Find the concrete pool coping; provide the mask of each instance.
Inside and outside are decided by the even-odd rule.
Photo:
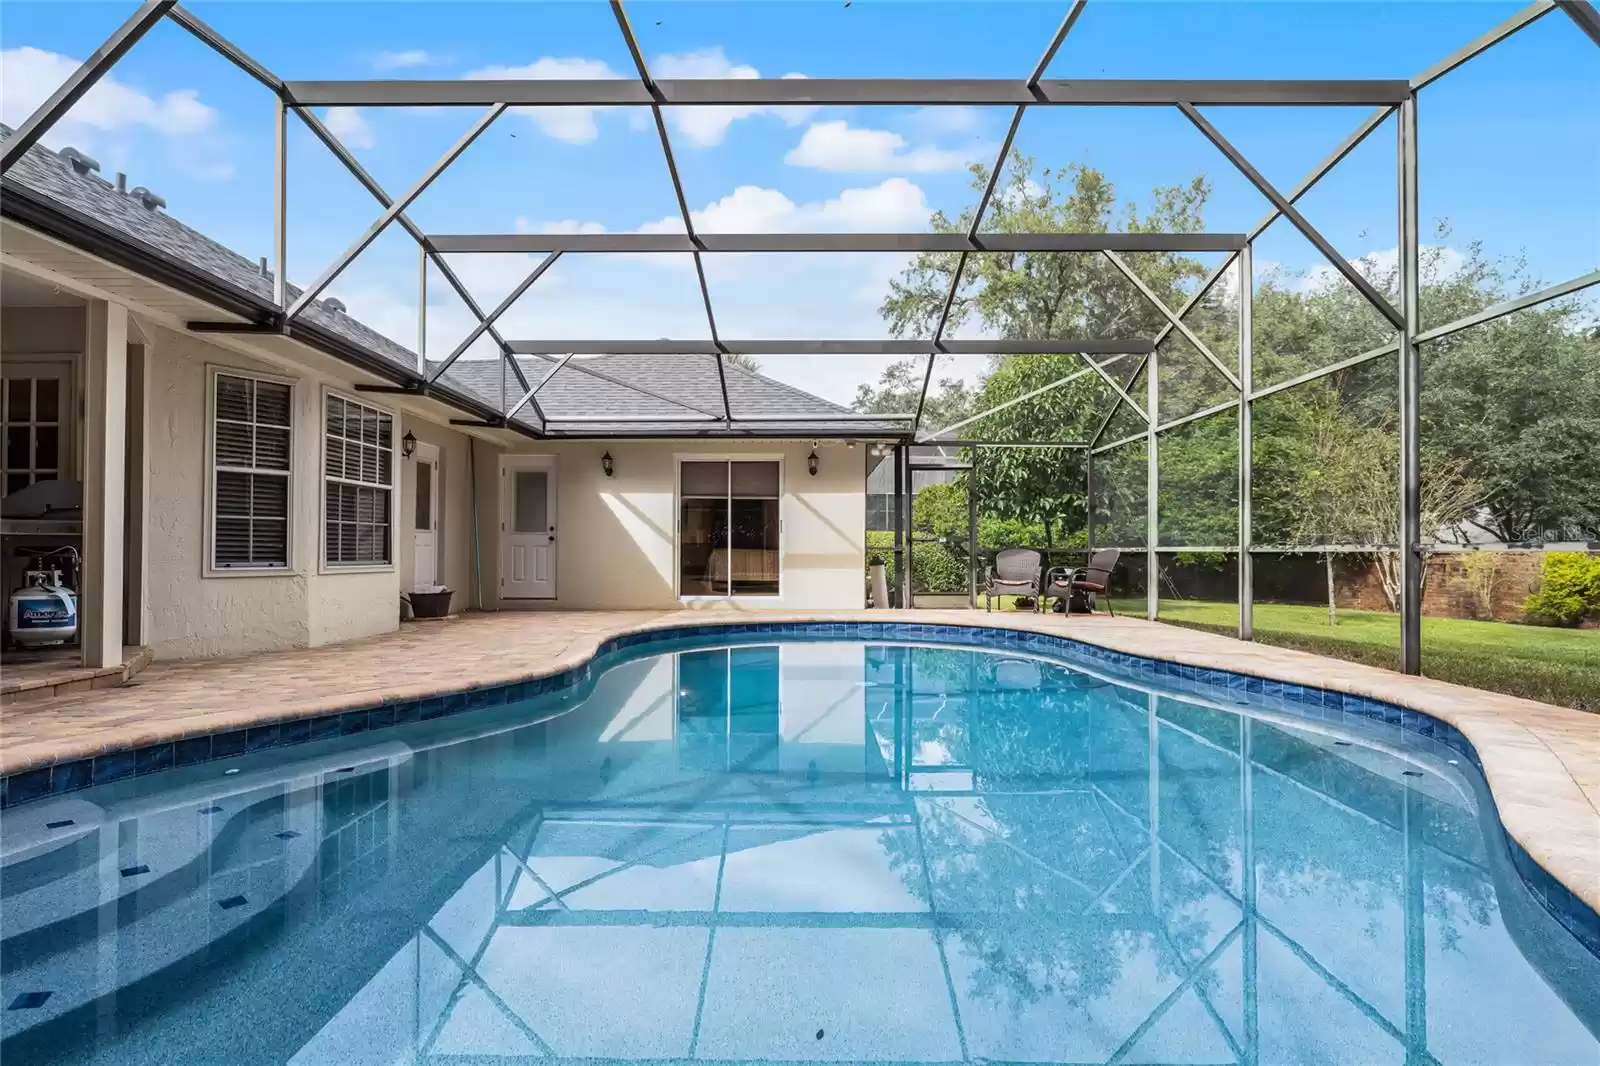
[[[611,638],[659,629],[764,623],[899,623],[1021,630],[1061,637],[1140,657],[1323,689],[1379,700],[1425,714],[1457,729],[1477,752],[1504,828],[1532,859],[1592,910],[1600,913],[1600,716],[1304,653],[1136,619],[948,610],[771,611],[718,608],[665,611],[530,611],[472,615],[349,643],[236,658],[154,664],[130,687],[32,701],[0,709],[0,777],[209,734],[320,717],[381,704],[420,700],[481,686],[547,677],[584,664]]]

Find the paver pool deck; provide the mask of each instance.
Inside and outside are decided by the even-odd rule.
[[[1591,908],[1600,911],[1600,716],[1280,648],[1135,619],[950,610],[776,612],[719,608],[669,611],[533,611],[484,614],[403,626],[398,632],[344,644],[226,659],[153,664],[128,686],[0,707],[0,776],[138,746],[228,730],[548,675],[582,663],[608,638],[624,633],[674,626],[780,622],[888,622],[985,626],[1050,633],[1135,655],[1329,689],[1388,701],[1449,723],[1473,742],[1504,826],[1529,855]]]

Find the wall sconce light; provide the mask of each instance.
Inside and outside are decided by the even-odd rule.
[[[415,452],[417,444],[417,439],[412,432],[408,431],[403,437],[401,441],[401,445],[403,457],[408,460],[411,459]]]
[[[807,458],[807,465],[808,471],[811,476],[815,476],[818,472],[818,457],[814,447]]]
[[[608,478],[612,477],[614,472],[614,461],[608,450],[602,457],[601,460],[604,476]]]

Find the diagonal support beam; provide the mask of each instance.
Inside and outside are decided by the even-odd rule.
[[[913,421],[913,436],[918,432],[938,353],[942,348],[943,337],[970,253],[964,249],[959,256],[932,338],[934,351],[929,354],[924,379]],[[1027,104],[1019,104],[1016,108],[968,228],[966,237],[969,244],[975,241],[980,230],[983,217],[992,198],[1005,163],[1026,110]],[[1045,51],[1037,62],[1027,82],[1028,91],[1037,93],[1039,84],[1051,62],[1086,5],[1087,0],[1074,0]]]
[[[529,388],[523,396],[505,412],[505,418],[508,423],[523,406],[534,403],[535,397],[553,377],[573,359],[575,355],[568,353],[555,366],[548,370],[538,382]],[[541,423],[545,420],[541,414]]]
[[[982,420],[990,416],[1037,397],[1073,381],[1088,375],[1092,372],[1086,369],[1064,376],[1026,393],[1003,402],[976,415],[970,416],[939,430],[933,434],[922,434],[918,439],[918,443],[926,442],[955,431]]]
[[[611,0],[611,7],[641,81],[650,97],[650,108],[687,235],[694,244],[692,255],[710,333],[717,350],[715,355],[724,421],[731,425],[732,417],[729,403],[723,351],[717,328],[702,258],[703,245],[699,241],[695,232],[692,214],[676,164],[661,105],[662,95],[649,70],[620,0]]]
[[[429,377],[430,384],[439,378],[528,290],[552,266],[562,253],[554,251],[547,256],[480,322]],[[508,351],[503,353],[503,358],[518,370],[518,375],[525,389],[528,387],[515,360]]]
[[[1151,305],[1199,351],[1237,391],[1241,388],[1241,383],[1237,377],[1182,320],[1181,316],[1171,311],[1157,295],[1126,263],[1117,253],[1108,250],[1102,253],[1129,281],[1137,287]]]
[[[1092,370],[1112,389],[1122,402],[1130,406],[1145,421],[1149,421],[1149,415],[1102,366],[1085,353],[1079,353],[1081,357]]]
[[[12,134],[0,152],[0,173],[7,171],[85,95],[92,89],[117,61],[133,47],[174,5],[177,0],[150,0],[139,7],[134,14],[106,39]]]
[[[1090,439],[1090,448],[1094,451],[1110,422],[1121,408],[1124,401],[1120,398],[1115,401],[1103,418],[1095,432]],[[1129,383],[1132,384],[1149,363],[1149,356],[1145,355],[1140,361],[1129,378]],[[1160,336],[1164,336],[1173,327],[1169,324]],[[1181,317],[1183,312],[1181,310],[1178,317]]]
[[[295,106],[294,111],[313,133],[386,210],[395,202],[315,114],[306,108]],[[424,253],[480,324],[486,321],[486,314],[442,255],[432,247],[426,234],[401,210],[394,218],[420,246]],[[511,356],[511,350],[505,339],[490,323],[487,331],[509,363],[522,388],[526,390],[529,386],[521,368]],[[543,415],[535,402],[534,407],[542,425]],[[419,310],[419,318],[426,311]]]
[[[1288,219],[1359,292],[1398,330],[1404,327],[1404,317],[1372,283],[1343,257],[1323,235],[1310,224],[1289,199],[1280,192],[1190,103],[1178,105],[1184,114],[1277,209],[1280,214]]]
[[[1422,89],[1554,10],[1556,0],[1536,0],[1487,32],[1415,76],[1409,81],[1413,91]],[[1328,156],[1297,183],[1286,196],[1291,203],[1296,203],[1354,150],[1397,109],[1391,105],[1383,105],[1374,110]],[[1179,311],[1180,319],[1196,306],[1235,263],[1237,252],[1230,252]],[[1281,212],[1274,206],[1245,235],[1252,242],[1281,217]],[[1172,331],[1168,324],[1155,337],[1157,345]]]
[[[1473,314],[1419,333],[1415,339],[1419,343],[1437,340],[1473,326],[1480,325],[1531,307],[1567,296],[1592,286],[1600,285],[1600,270],[1595,270],[1565,282],[1528,293],[1487,307]]]
[[[696,412],[709,418],[721,421],[732,421],[723,414],[681,399],[675,399],[664,394],[634,382],[626,381],[590,366],[583,362],[572,363],[572,369],[591,377],[674,406]],[[655,420],[659,420],[659,416],[649,416]],[[558,418],[553,421],[565,421]]]
[[[408,207],[425,191],[440,174],[464,152],[508,107],[504,104],[493,104],[460,139],[429,167],[407,192],[391,204],[377,220],[328,268],[296,300],[285,313],[285,322],[291,322],[358,256]]]
[[[1589,0],[1555,0],[1557,4],[1597,46],[1600,46],[1600,14]]]

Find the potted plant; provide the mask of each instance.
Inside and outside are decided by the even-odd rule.
[[[448,615],[453,591],[447,587],[437,585],[421,587],[401,595],[411,606],[413,617],[417,619],[432,619],[443,618]]]

